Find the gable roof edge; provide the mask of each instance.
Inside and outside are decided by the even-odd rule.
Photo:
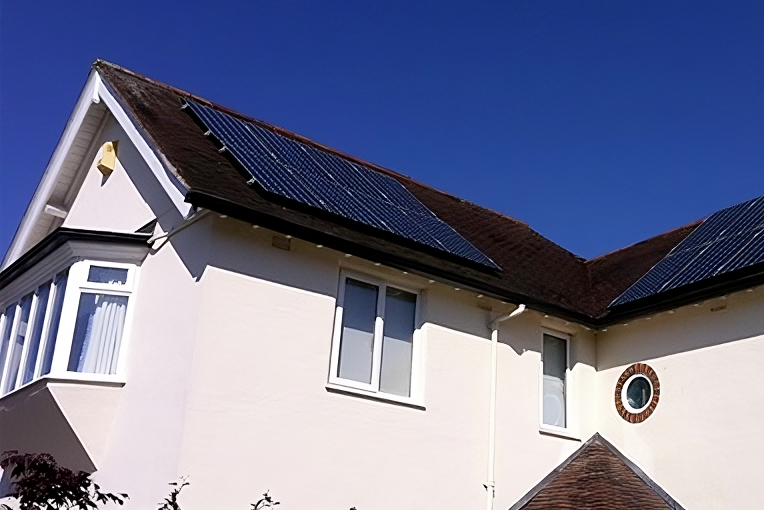
[[[23,254],[25,243],[33,231],[55,186],[59,179],[60,170],[73,144],[83,122],[92,104],[99,102],[98,95],[98,84],[100,80],[96,71],[91,71],[72,112],[69,117],[63,132],[48,163],[13,237],[0,266],[0,270],[4,269]]]
[[[0,266],[1,271],[20,258],[32,246],[27,246],[30,236],[34,235],[35,228],[39,223],[48,202],[61,178],[62,169],[87,117],[93,106],[102,103],[105,111],[111,113],[139,152],[181,215],[186,218],[193,206],[185,201],[187,190],[184,185],[169,169],[169,163],[160,161],[165,158],[153,147],[149,145],[150,140],[121,103],[118,96],[94,67],[90,73],[51,157],[13,237]],[[92,138],[88,143],[92,145]]]
[[[123,107],[123,103],[120,99],[119,94],[115,92],[106,79],[101,79],[100,75],[96,69],[95,73],[100,86],[97,91],[100,97],[114,116],[155,176],[160,184],[179,212],[184,217],[188,216],[192,206],[185,200],[188,190],[186,185],[181,181],[176,172],[171,171],[172,166],[158,149],[149,136],[136,120],[127,107]]]

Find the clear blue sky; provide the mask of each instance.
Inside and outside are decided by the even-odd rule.
[[[50,2],[0,0],[0,252],[4,252],[55,146],[94,59],[101,58],[174,85],[392,169],[529,223],[535,230],[579,255],[589,257],[611,251],[764,193],[764,2],[530,0],[490,2],[359,1],[305,2],[282,0],[191,2]]]

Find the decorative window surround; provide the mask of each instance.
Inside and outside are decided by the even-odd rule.
[[[654,411],[657,406],[660,396],[660,384],[656,373],[649,365],[642,363],[637,363],[628,367],[621,375],[616,383],[615,394],[615,404],[618,414],[626,421],[633,424],[640,423],[647,419]],[[646,404],[641,409],[633,409],[626,400],[626,392],[629,387],[629,384],[637,378],[641,378],[646,379],[649,384],[650,394]]]
[[[0,274],[0,395],[7,395],[44,377],[66,380],[111,383],[124,383],[125,365],[139,265],[148,253],[145,235],[89,232],[61,229],[49,236]]]
[[[332,345],[330,371],[327,389],[423,408],[423,381],[420,312],[421,297],[418,290],[388,283],[384,280],[357,273],[341,271]]]

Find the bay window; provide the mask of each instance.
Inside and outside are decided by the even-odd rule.
[[[355,389],[367,393],[384,395],[403,400],[415,397],[418,361],[417,293],[365,276],[342,275],[336,313],[329,383]]]
[[[124,345],[128,327],[128,318],[137,267],[131,264],[86,261],[77,262],[54,274],[35,278],[42,281],[32,290],[6,300],[0,320],[0,394],[6,394],[42,376],[109,379],[116,379],[122,370]]]

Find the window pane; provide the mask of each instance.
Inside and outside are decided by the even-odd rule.
[[[337,375],[341,378],[367,383],[371,382],[373,356],[374,328],[376,316],[378,287],[351,279],[347,279],[345,288],[338,371]]]
[[[37,301],[34,322],[32,329],[29,346],[22,377],[22,385],[34,379],[34,374],[45,317],[46,313],[50,289],[52,282],[50,281],[39,287],[36,293],[37,297]]]
[[[91,266],[89,270],[88,278],[87,282],[100,283],[122,285],[126,284],[128,272],[127,268],[119,268],[95,266]]]
[[[116,373],[117,364],[121,342],[128,297],[88,293],[81,293],[72,345],[68,366],[69,371],[89,373],[108,374]]]
[[[566,341],[549,335],[544,335],[543,358],[543,424],[566,427],[565,376],[567,366]]]
[[[52,305],[50,322],[46,338],[41,375],[45,375],[50,373],[59,325],[64,298],[66,290],[68,273],[64,272],[57,275],[54,279],[54,301]]]
[[[11,349],[8,361],[8,369],[5,379],[4,394],[15,389],[19,369],[24,345],[29,329],[28,323],[31,311],[33,296],[34,295],[30,294],[22,298],[20,303],[18,323],[14,339],[10,346]]]
[[[5,372],[5,363],[10,343],[11,334],[17,306],[15,303],[6,308],[5,314],[5,318],[2,335],[0,342],[0,382]]]
[[[416,295],[388,287],[386,294],[384,321],[384,332],[380,379],[380,391],[408,397],[410,393],[413,336],[415,325]]]
[[[631,381],[626,391],[627,401],[629,405],[634,409],[640,409],[646,406],[650,401],[652,396],[649,381],[644,377],[637,377]]]

